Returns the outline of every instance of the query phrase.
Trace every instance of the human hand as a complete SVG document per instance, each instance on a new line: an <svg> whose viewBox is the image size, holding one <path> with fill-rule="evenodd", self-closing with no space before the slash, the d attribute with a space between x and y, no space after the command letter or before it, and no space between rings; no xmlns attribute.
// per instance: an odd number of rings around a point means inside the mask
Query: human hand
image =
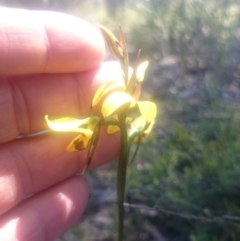
<svg viewBox="0 0 240 241"><path fill-rule="evenodd" d="M87 203L88 189L83 179L74 175L82 170L87 152L66 153L66 147L76 134L66 133L52 133L44 135L27 136L48 128L43 116L47 114L53 119L64 116L75 117L82 117L87 116L92 97L97 88L105 82L115 79L117 71L121 74L117 66L112 63L101 64L104 54L104 43L99 33L89 24L77 18L62 14L51 12L28 11L15 9L0 8L0 241L48 241L53 240L64 232L81 216ZM95 152L91 167L96 167L105 163L116 157L119 151L118 139L115 135L103 136ZM21 135L27 138L16 138Z"/></svg>

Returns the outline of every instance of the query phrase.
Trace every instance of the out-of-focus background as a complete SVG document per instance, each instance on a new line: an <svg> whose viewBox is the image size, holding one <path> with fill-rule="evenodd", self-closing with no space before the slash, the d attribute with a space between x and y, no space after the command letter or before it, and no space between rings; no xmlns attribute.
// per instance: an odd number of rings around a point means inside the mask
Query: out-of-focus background
<svg viewBox="0 0 240 241"><path fill-rule="evenodd" d="M136 160L129 168L127 184L125 233L127 241L240 241L240 72L240 0L234 0L81 0L0 0L1 6L60 11L78 16L94 23L101 23L116 33L120 23L126 35L131 61L136 56L138 49L142 48L142 58L150 61L143 89L143 97L158 103L159 115L152 135L141 148ZM84 216L73 228L63 235L64 239L70 241L82 240L93 241L112 241L116 236L116 190L115 186L116 172L116 161L99 169L89 172L86 176L91 189L89 206Z"/></svg>

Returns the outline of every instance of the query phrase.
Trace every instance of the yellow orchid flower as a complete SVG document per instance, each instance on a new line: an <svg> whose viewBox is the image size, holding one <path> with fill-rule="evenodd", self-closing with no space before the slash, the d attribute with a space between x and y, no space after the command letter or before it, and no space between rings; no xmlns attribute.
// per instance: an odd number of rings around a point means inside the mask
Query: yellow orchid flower
<svg viewBox="0 0 240 241"><path fill-rule="evenodd" d="M133 157L134 158L142 138L147 137L152 129L157 113L157 108L155 103L148 101L138 101L138 96L135 94L139 86L144 79L145 73L148 66L148 61L138 64L139 60L140 50L134 68L130 70L129 65L126 43L121 28L120 29L120 41L106 28L100 25L99 27L105 39L109 49L112 54L120 63L122 67L125 86L121 91L117 90L116 84L111 84L101 87L101 91L97 92L95 99L99 101L103 98L102 111L103 118L114 115L118 123L118 127L109 127L109 133L113 133L118 130L120 130L121 136L121 145L122 149L118 164L118 175L117 179L118 193L118 212L119 216L118 229L119 229L118 236L118 241L123 241L123 204L125 188L126 170L129 157L129 151L131 142L137 143L137 147ZM137 117L127 121L130 108L135 108L135 115L138 113ZM101 95L98 93L105 93Z"/></svg>
<svg viewBox="0 0 240 241"><path fill-rule="evenodd" d="M65 117L53 120L49 120L47 114L45 117L47 124L53 131L76 132L77 136L71 141L66 150L72 152L87 149L87 157L83 172L89 167L100 135L100 130L102 126L107 126L107 133L110 135L120 131L120 136L121 151L118 163L117 186L118 212L119 217L118 228L118 241L123 241L123 224L124 214L123 205L125 189L126 175L127 164L132 162L137 152L139 146L143 138L147 137L150 133L153 127L157 113L157 109L156 104L150 101L139 101L140 89L140 85L144 79L146 70L149 64L147 60L139 64L140 50L137 57L134 68L130 68L126 43L121 27L119 29L120 36L119 40L104 26L99 25L99 28L106 42L111 54L119 61L122 69L124 82L122 83L114 81L106 83L99 87L94 96L90 107L93 114L95 107L100 105L101 115L97 116L92 115L84 119L80 119ZM137 144L134 154L129 162L130 148L133 143Z"/></svg>

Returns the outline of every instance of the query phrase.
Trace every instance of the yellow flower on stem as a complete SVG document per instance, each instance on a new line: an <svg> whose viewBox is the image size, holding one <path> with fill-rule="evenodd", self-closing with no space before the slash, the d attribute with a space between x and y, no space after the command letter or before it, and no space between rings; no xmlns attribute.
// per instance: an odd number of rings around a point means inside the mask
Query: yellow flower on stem
<svg viewBox="0 0 240 241"><path fill-rule="evenodd" d="M114 131L120 130L121 151L118 163L117 188L118 210L119 221L118 222L118 241L123 241L123 228L124 210L123 205L125 189L126 173L127 164L132 162L137 152L142 139L147 136L148 136L154 124L157 113L157 108L154 102L146 101L138 101L138 95L135 94L139 90L139 86L144 79L145 73L148 66L148 61L139 64L140 51L139 51L134 68L129 70L129 63L126 43L121 28L119 28L120 37L119 41L108 29L100 25L99 27L105 39L109 49L112 54L120 63L123 71L124 85L123 89L119 91L115 84L110 84L102 87L100 91L96 93L98 101L104 99L102 106L102 114L104 118L111 116L115 118L118 123L118 128L114 128ZM129 160L131 145L134 141L137 145L133 157ZM133 118L129 122L130 112L134 113ZM111 133L113 133L112 129L110 126ZM134 111L129 109L136 109ZM108 87L112 85L112 88Z"/></svg>
<svg viewBox="0 0 240 241"><path fill-rule="evenodd" d="M91 116L82 120L66 117L54 120L49 120L47 114L45 117L48 125L53 131L74 132L78 134L70 143L67 148L67 151L72 152L87 149L87 157L83 172L89 167L100 135L100 130L102 126L107 126L107 133L110 134L120 131L120 139L121 149L118 163L117 178L117 188L118 210L119 221L118 222L118 241L123 241L123 227L124 211L123 207L125 188L127 165L133 161L143 138L147 137L151 131L154 124L157 113L157 109L156 104L150 101L139 101L140 89L140 85L144 79L145 73L148 66L148 61L139 64L140 50L137 56L134 68L130 69L126 42L120 26L119 28L120 38L119 40L104 26L99 25L99 28L103 35L110 51L113 56L120 62L123 73L124 83L114 81L106 83L99 87L94 96L90 108L93 112L94 106L101 105L101 116ZM133 143L138 144L130 161L130 150Z"/></svg>

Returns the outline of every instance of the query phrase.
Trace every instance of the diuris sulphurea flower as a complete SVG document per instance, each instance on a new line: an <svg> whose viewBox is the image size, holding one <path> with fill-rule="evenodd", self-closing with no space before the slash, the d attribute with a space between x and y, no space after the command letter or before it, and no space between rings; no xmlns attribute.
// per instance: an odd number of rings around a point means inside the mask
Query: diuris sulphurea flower
<svg viewBox="0 0 240 241"><path fill-rule="evenodd" d="M119 40L104 26L99 25L99 28L111 53L120 63L122 70L124 82L122 83L114 81L106 83L99 87L94 96L90 107L91 111L96 106L100 105L101 113L98 117L92 114L89 118L81 119L66 117L50 121L47 114L45 118L50 128L55 131L72 132L76 132L77 136L70 143L67 148L68 152L79 151L87 149L87 157L83 172L89 167L100 135L101 126L107 126L107 133L110 135L118 131L120 132L120 139L121 149L118 162L117 179L118 223L118 241L123 241L123 231L124 209L123 205L124 199L126 176L127 167L133 160L136 155L137 151L142 139L148 136L154 124L157 113L157 108L155 103L148 101L139 101L138 93L141 82L144 80L145 72L148 66L148 61L138 64L139 60L140 50L134 67L130 69L126 42L120 26L119 28L120 36ZM130 150L133 144L136 144L135 152L130 159Z"/></svg>

